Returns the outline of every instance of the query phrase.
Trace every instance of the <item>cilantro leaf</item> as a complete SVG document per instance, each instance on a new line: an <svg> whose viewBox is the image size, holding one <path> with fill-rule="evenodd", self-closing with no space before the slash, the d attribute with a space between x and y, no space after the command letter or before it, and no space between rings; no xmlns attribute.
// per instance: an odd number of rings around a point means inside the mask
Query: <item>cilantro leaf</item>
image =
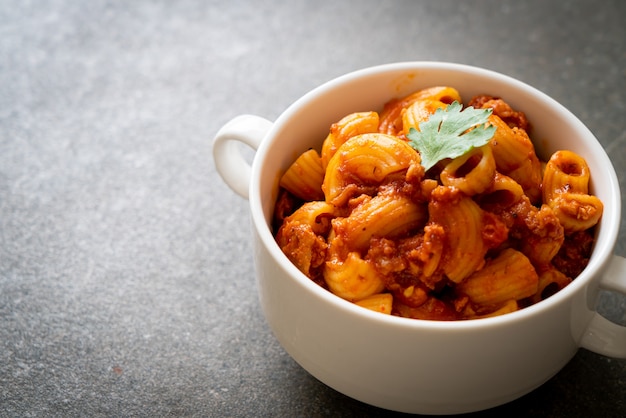
<svg viewBox="0 0 626 418"><path fill-rule="evenodd" d="M463 110L461 104L455 101L444 109L439 108L431 115L429 119L419 124L419 131L412 127L407 136L410 140L409 144L420 153L422 166L427 170L443 159L460 157L473 149L487 144L494 135L496 127L492 125L485 126L493 109L476 109L469 107Z"/></svg>

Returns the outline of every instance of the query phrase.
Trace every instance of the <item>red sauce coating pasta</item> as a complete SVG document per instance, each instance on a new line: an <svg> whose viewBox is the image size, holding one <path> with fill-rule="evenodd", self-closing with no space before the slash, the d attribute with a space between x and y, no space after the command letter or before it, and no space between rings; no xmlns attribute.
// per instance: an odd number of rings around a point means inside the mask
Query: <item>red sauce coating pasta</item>
<svg viewBox="0 0 626 418"><path fill-rule="evenodd" d="M485 148L465 158L444 160L426 172L420 164L420 153L407 145L406 133L438 109L461 99L453 87L435 86L382 104L380 113L371 111L347 115L332 125L320 151L306 150L281 178L281 187L274 211L275 240L288 258L309 278L340 297L379 312L416 319L439 320L477 319L516 311L550 296L564 287L582 271L588 262L594 240L594 227L602 214L602 203L588 191L589 173L584 159L568 150L555 153L547 164L539 161L530 138L530 123L523 112L512 108L504 99L487 95L475 96L466 105L493 110L488 122L496 127L496 133Z"/></svg>

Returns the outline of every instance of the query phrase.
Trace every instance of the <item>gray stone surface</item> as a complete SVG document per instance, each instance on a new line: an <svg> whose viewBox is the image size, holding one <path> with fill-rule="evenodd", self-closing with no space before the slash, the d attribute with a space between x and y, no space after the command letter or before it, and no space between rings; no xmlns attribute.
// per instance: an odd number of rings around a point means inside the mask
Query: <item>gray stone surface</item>
<svg viewBox="0 0 626 418"><path fill-rule="evenodd" d="M313 379L282 350L265 323L257 299L251 255L247 202L234 194L218 177L210 153L210 140L222 124L239 113L254 113L274 120L291 102L313 87L345 72L380 63L414 60L444 60L487 67L517 77L555 97L585 122L609 152L625 188L626 152L626 1L529 1L239 1L4 1L0 2L0 416L380 416L390 414L345 397ZM530 394L510 404L471 416L626 416L626 360L608 359L583 350L554 378ZM626 298L602 293L599 310L614 321L626 324ZM626 255L626 229L622 225L616 254Z"/></svg>

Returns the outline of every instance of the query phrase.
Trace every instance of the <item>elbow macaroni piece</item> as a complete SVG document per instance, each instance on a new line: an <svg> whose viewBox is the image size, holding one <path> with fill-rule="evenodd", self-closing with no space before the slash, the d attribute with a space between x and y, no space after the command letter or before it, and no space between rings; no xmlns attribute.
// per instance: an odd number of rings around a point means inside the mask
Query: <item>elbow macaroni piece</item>
<svg viewBox="0 0 626 418"><path fill-rule="evenodd" d="M352 210L349 216L335 220L335 233L344 237L344 242L349 246L360 251L365 251L368 247L372 237L381 236L394 238L425 224L428 217L426 207L415 203L409 197L381 194L367 200Z"/></svg>
<svg viewBox="0 0 626 418"><path fill-rule="evenodd" d="M543 180L543 199L553 210L567 233L571 233L589 229L599 221L603 211L603 205L600 199L588 193L588 185L590 177L589 169L584 159L571 151L558 151L552 155L546 165Z"/></svg>
<svg viewBox="0 0 626 418"><path fill-rule="evenodd" d="M368 309L378 312L386 314L392 314L393 296L388 293L378 293L356 301L355 300L355 304Z"/></svg>
<svg viewBox="0 0 626 418"><path fill-rule="evenodd" d="M425 99L421 100L418 100L414 102L402 112L402 133L407 136L411 128L420 130L419 124L429 119L430 115L434 113L438 109L447 107L448 104L436 99Z"/></svg>
<svg viewBox="0 0 626 418"><path fill-rule="evenodd" d="M301 223L309 226L313 232L319 235L329 231L330 225L330 219L333 219L336 215L336 208L333 206L323 201L312 201L310 202L306 202L291 215L285 219L285 223Z"/></svg>
<svg viewBox="0 0 626 418"><path fill-rule="evenodd" d="M537 292L533 295L531 299L534 304L550 296L567 286L572 280L563 273L553 267L549 267L547 270L538 275L538 287Z"/></svg>
<svg viewBox="0 0 626 418"><path fill-rule="evenodd" d="M483 192L493 184L496 171L496 166L490 145L486 145L472 150L463 156L454 159L446 165L440 174L441 181L444 186L455 187L459 189L467 195L472 196ZM467 168L468 164L471 167Z"/></svg>
<svg viewBox="0 0 626 418"><path fill-rule="evenodd" d="M310 149L299 156L293 164L289 167L280 180L280 186L287 190L294 195L306 201L321 200L324 198L322 187L325 171L322 165L322 161L316 150Z"/></svg>
<svg viewBox="0 0 626 418"><path fill-rule="evenodd" d="M541 164L535 153L534 147L526 131L518 128L511 128L500 118L496 115L491 115L489 120L492 125L496 126L496 130L491 142L492 149L498 171L512 178L521 185L525 193L528 195L532 202L538 201L541 196Z"/></svg>
<svg viewBox="0 0 626 418"><path fill-rule="evenodd" d="M441 268L449 280L458 284L484 264L484 257L488 249L482 237L483 221L483 211L475 201L452 188L441 186L433 191L429 205L429 210L431 222L443 226L447 239L447 257L444 257Z"/></svg>
<svg viewBox="0 0 626 418"><path fill-rule="evenodd" d="M538 276L529 259L519 251L511 248L506 248L498 256L487 263L484 268L476 271L465 281L457 285L456 289L458 293L467 295L472 302L479 307L499 307L511 300L519 301L536 294L538 287Z"/></svg>
<svg viewBox="0 0 626 418"><path fill-rule="evenodd" d="M352 301L357 301L379 293L384 289L384 283L378 271L372 266L370 261L363 260L357 252L350 252L345 259L342 260L335 256L325 263L324 268L324 276L327 284L331 292L342 298Z"/></svg>
<svg viewBox="0 0 626 418"><path fill-rule="evenodd" d="M312 149L303 152L280 178L281 204L276 213L277 224L276 241L288 258L307 276L336 295L364 308L382 313L420 319L445 320L476 319L503 315L540 301L567 286L584 267L590 253L593 229L602 216L602 202L589 191L590 172L584 158L570 151L558 151L546 162L539 160L527 131L525 115L512 109L501 99L491 100L489 96L478 96L470 102L493 110L488 122L497 128L488 145L472 149L460 157L444 160L427 172L422 168L420 154L409 143L406 136L411 128L417 129L438 109L462 100L457 90L448 86L434 86L388 101L380 111L356 112L345 116L331 126L319 153Z"/></svg>
<svg viewBox="0 0 626 418"><path fill-rule="evenodd" d="M403 120L403 112L414 103L418 101L436 101L449 104L455 101L461 103L461 98L459 93L456 89L446 86L437 86L417 91L401 99L392 100L385 104L384 108L380 115L380 119L379 132L391 135L397 135L402 132L404 127Z"/></svg>
<svg viewBox="0 0 626 418"><path fill-rule="evenodd" d="M359 135L351 138L342 145L329 161L322 187L327 201L336 205L340 205L352 196L348 195L355 189L347 186L371 185L381 183L388 175L408 169L412 166L419 165L420 160L419 156L407 143L393 136L375 133Z"/></svg>
<svg viewBox="0 0 626 418"><path fill-rule="evenodd" d="M321 155L323 168L326 169L328 163L339 147L349 139L355 136L367 133L374 133L378 132L379 124L379 116L377 112L369 111L371 112L359 112L347 115L339 121L331 126L330 131L323 144Z"/></svg>
<svg viewBox="0 0 626 418"><path fill-rule="evenodd" d="M553 207L555 213L567 234L589 229L598 223L603 211L603 203L595 196L585 194L567 193L563 193L553 200L550 205Z"/></svg>
<svg viewBox="0 0 626 418"><path fill-rule="evenodd" d="M588 194L588 185L590 177L589 169L584 159L571 151L562 150L553 154L546 165L543 178L543 198L544 202L550 204L553 199L559 194L564 193L569 193Z"/></svg>
<svg viewBox="0 0 626 418"><path fill-rule="evenodd" d="M291 261L305 274L311 278L312 271L321 266L326 258L326 251L328 246L322 236L331 229L331 220L335 215L335 208L322 201L314 201L305 203L292 214L285 219L283 224L276 236L276 240Z"/></svg>
<svg viewBox="0 0 626 418"><path fill-rule="evenodd" d="M508 209L513 205L521 201L525 195L521 186L511 178L496 171L493 181L488 188L483 191L478 198L480 205L493 211L500 211Z"/></svg>

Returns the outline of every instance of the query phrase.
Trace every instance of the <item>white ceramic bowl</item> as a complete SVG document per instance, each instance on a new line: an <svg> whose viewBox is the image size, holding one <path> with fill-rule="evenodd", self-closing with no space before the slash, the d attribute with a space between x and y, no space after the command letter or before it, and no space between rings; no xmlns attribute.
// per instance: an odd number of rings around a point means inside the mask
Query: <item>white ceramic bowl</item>
<svg viewBox="0 0 626 418"><path fill-rule="evenodd" d="M322 382L344 394L372 405L397 411L427 414L447 414L469 412L493 407L515 399L533 390L556 374L582 347L606 356L626 358L626 329L605 319L594 311L599 288L626 294L626 259L613 254L621 215L619 186L613 166L602 147L590 131L571 113L551 98L522 82L488 70L456 64L429 62L407 62L373 67L345 75L316 88L294 103L273 123L257 116L243 115L227 123L215 136L213 151L217 171L233 190L249 200L251 213L257 281L262 309L276 337L288 353L305 369ZM449 322L406 319L372 312L345 301L316 285L291 264L275 242L269 226L279 177L301 152L311 147L319 148L331 124L350 112L381 109L385 101L434 84L456 87L465 101L478 94L489 94L502 97L514 108L524 111L533 125L533 137L538 154L544 159L557 149L569 149L585 157L592 172L591 190L604 202L604 214L598 228L594 251L587 268L569 286L546 300L517 312L489 319ZM240 153L237 142L246 143L257 150L251 168Z"/></svg>

